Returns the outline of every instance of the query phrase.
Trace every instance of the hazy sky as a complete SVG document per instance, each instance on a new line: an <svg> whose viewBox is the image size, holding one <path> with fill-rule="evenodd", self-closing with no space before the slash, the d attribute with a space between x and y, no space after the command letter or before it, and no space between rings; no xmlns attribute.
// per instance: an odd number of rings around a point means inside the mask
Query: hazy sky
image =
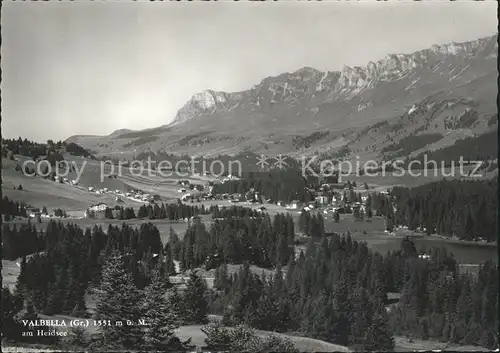
<svg viewBox="0 0 500 353"><path fill-rule="evenodd" d="M344 65L364 65L371 60L378 60L390 53L408 53L437 44L472 40L497 33L497 1L481 2L398 3L334 2L267 2L263 3L165 2L39 2L3 2L2 11L2 135L8 137L22 136L37 140L64 139L75 134L108 134L119 128L143 129L167 124L193 94L206 89L221 90L231 92L250 88L266 77L309 66L322 70L339 70Z"/></svg>

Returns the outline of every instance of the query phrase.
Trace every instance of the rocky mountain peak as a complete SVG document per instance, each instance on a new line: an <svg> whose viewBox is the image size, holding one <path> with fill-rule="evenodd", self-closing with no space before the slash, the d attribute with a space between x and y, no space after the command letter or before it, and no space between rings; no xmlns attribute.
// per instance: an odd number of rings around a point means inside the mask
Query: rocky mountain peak
<svg viewBox="0 0 500 353"><path fill-rule="evenodd" d="M222 106L229 100L229 94L225 92L209 90L204 90L204 91L194 94L191 98L178 112L174 121L176 123L188 120L200 114L205 113L209 113Z"/></svg>
<svg viewBox="0 0 500 353"><path fill-rule="evenodd" d="M230 110L238 106L251 106L255 109L266 109L278 103L285 103L290 104L301 99L312 99L318 95L324 93L330 98L338 93L355 92L365 88L373 88L382 83L392 82L430 68L447 60L463 60L473 57L478 57L487 59L496 58L498 50L496 35L464 43L451 43L440 45L435 45L428 49L420 50L410 54L390 54L382 59L375 62L371 61L364 67L355 67L345 66L339 71L330 71L322 72L310 67L304 67L292 72L286 73L273 77L266 77L261 83L246 91L234 93L230 93L208 90L195 94L177 113L174 123L188 120L194 117Z"/></svg>

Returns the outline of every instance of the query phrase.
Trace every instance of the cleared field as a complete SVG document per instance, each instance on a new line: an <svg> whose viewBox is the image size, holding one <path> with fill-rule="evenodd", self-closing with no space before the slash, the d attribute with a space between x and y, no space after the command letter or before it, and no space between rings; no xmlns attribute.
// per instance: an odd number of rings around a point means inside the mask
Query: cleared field
<svg viewBox="0 0 500 353"><path fill-rule="evenodd" d="M442 342L431 341L427 341L416 339L410 340L404 337L394 337L395 343L395 352L405 352L428 351L438 350L443 351L480 352L486 352L491 350L482 347L476 346L467 345L461 346L453 344L449 344Z"/></svg>
<svg viewBox="0 0 500 353"><path fill-rule="evenodd" d="M268 203L260 204L255 204L248 202L242 202L232 203L227 200L209 200L207 201L202 201L198 202L194 201L193 203L189 202L184 203L188 205L197 206L201 207L203 205L207 208L211 206L225 207L230 208L228 207L239 206L249 208L256 210L262 207L265 207L265 212L273 216L279 213L290 213L295 216L297 216L297 210L288 210L284 207L273 204L266 204Z"/></svg>
<svg viewBox="0 0 500 353"><path fill-rule="evenodd" d="M110 204L116 204L115 199L113 195L91 193L84 189L65 184L57 183L51 180L45 179L39 176L35 177L27 176L22 173L11 168L2 168L2 175L3 180L2 187L2 191L4 196L17 201L23 201L35 207L41 207L46 206L49 211L56 208L62 208L68 211L81 211L96 203L102 202ZM131 207L137 207L142 204L125 198L123 205ZM15 190L13 186L23 185L23 190Z"/></svg>
<svg viewBox="0 0 500 353"><path fill-rule="evenodd" d="M2 159L2 170L3 182L2 187L4 195L12 199L25 201L35 207L63 208L67 211L80 211L95 203L104 202L112 205L116 204L114 195L108 194L97 194L88 192L87 188L91 186L95 188L107 188L111 190L118 190L125 192L131 189L138 189L153 194L158 194L166 200L172 200L180 197L178 179L185 179L194 184L205 184L214 178L203 176L191 175L185 178L176 175L166 178L151 170L143 170L141 174L136 170L124 167L112 166L103 164L99 161L91 160L65 155L69 162L76 166L76 170L71 172L61 169L61 175L69 180L78 180L78 187L57 183L39 176L33 177L25 175L20 171L15 171L16 164L22 165L27 159L19 156L17 161ZM123 197L124 206L136 208L143 204ZM23 187L23 191L14 190L20 183ZM117 177L107 177L117 173ZM32 169L35 165L29 165Z"/></svg>
<svg viewBox="0 0 500 353"><path fill-rule="evenodd" d="M458 263L467 264L479 264L483 263L487 260L491 260L495 263L498 263L497 246L493 245L484 246L483 244L479 244L463 243L452 240L425 236L420 234L410 234L409 236L416 245L417 250L424 251L433 247L443 247L453 254ZM382 254L385 255L387 252L400 249L401 240L408 234L398 234L392 235L381 232L367 232L367 234L360 232L351 233L352 238L358 241L366 242L369 248Z"/></svg>
<svg viewBox="0 0 500 353"><path fill-rule="evenodd" d="M352 214L340 214L340 221L337 223L334 222L332 212L326 215L322 213L324 220L325 230L326 232L345 233L348 231L352 234L358 232L368 231L373 232L383 232L385 224L383 217L375 217L370 221L356 221Z"/></svg>
<svg viewBox="0 0 500 353"><path fill-rule="evenodd" d="M141 224L149 222L155 225L158 229L163 243L166 244L170 234L170 226L178 235L182 239L188 226L187 222L172 221L166 220L148 220L138 219L122 221L121 220L101 219L97 220L86 218L82 218L80 219L56 219L59 221L66 223L75 224L84 229L87 228L91 228L95 225L100 226L106 232L109 225L120 226L125 223L133 227L140 227ZM44 230L49 222L43 219L42 223L31 223L39 230ZM7 222L10 223L19 224L26 223L26 219L21 221Z"/></svg>
<svg viewBox="0 0 500 353"><path fill-rule="evenodd" d="M290 338L297 348L302 352L347 352L351 351L347 347L341 346L318 340L309 338L280 334L277 335ZM202 325L192 325L188 326L182 326L175 332L180 339L186 340L184 339L192 338L191 343L197 347L202 347L205 345L204 340L206 336L201 330ZM265 336L273 332L257 330L257 334L260 336Z"/></svg>
<svg viewBox="0 0 500 353"><path fill-rule="evenodd" d="M2 344L2 351L5 352L29 353L34 352L34 353L53 352L64 352L64 350L57 350L51 349L41 345L35 346L10 346Z"/></svg>
<svg viewBox="0 0 500 353"><path fill-rule="evenodd" d="M396 229L393 235L384 232L384 219L380 217L374 217L371 222L363 221L365 222L355 221L351 214L341 215L340 223L334 223L330 216L325 218L325 230L328 232L345 233L349 231L353 239L359 241L366 242L369 248L382 254L399 249L401 240L408 236L413 240L418 250L422 250L434 247L443 247L452 252L459 263L468 264L477 264L484 263L487 259L498 263L497 245L462 241L435 236L428 236L421 233L400 229Z"/></svg>
<svg viewBox="0 0 500 353"><path fill-rule="evenodd" d="M371 175L361 175L359 176L354 174L342 176L342 182L355 181L357 185L362 185L366 182L367 184L376 188L383 188L399 186L413 187L440 180L444 178L448 179L461 178L461 174L459 166L452 168L437 169L437 170L430 169L426 171L422 170L416 170L409 172L402 173L400 172L386 172L384 173L380 172L374 173ZM474 166L463 166L464 176L470 171L474 169ZM490 173L485 177L489 177Z"/></svg>

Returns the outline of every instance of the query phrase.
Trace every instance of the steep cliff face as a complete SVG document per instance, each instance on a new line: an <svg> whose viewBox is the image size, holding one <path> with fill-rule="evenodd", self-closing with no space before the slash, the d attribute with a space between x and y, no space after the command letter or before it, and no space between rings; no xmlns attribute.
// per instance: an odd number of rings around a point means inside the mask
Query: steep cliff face
<svg viewBox="0 0 500 353"><path fill-rule="evenodd" d="M287 153L294 150L297 139L311 140L310 136L323 136L308 145L312 149L325 151L353 142L357 133L383 121L402 118L409 127L393 139L398 139L416 131L423 132L438 124L446 134L443 121L447 116L428 115L431 122L420 123L424 117L416 111L424 106L465 98L468 107L477 111L479 123L496 112L496 86L498 48L496 35L469 42L438 45L409 54L391 54L378 61L368 63L363 67L344 67L339 71L320 71L308 66L293 72L265 78L261 82L245 91L231 93L209 90L195 94L178 112L173 122L159 128L99 138L99 146L113 145L115 149L124 148L162 148L189 153L194 150L203 153L223 153L245 150ZM366 135L360 148L367 151L382 148L387 138L380 132ZM78 142L87 148L96 147L95 137L88 147L82 137L78 137ZM114 144L108 144L106 140L114 140ZM406 121L408 115L416 118ZM473 133L482 132L478 127ZM485 127L483 123L473 126Z"/></svg>
<svg viewBox="0 0 500 353"><path fill-rule="evenodd" d="M463 77L465 82L469 76L467 71L473 74L475 64L485 65L484 61L489 61L492 66L497 56L498 49L496 36L463 43L453 43L442 45L435 45L428 49L409 54L391 54L376 62L370 62L364 67L352 67L346 66L339 72L328 71L323 72L307 67L291 73L285 73L276 77L268 77L259 84L246 91L233 93L219 92L208 90L194 95L179 111L174 121L175 123L186 122L193 118L236 110L240 106L250 106L254 109L265 109L281 103L289 104L303 100L319 100L318 104L332 102L342 95L352 95L366 89L374 89L381 85L397 81L406 78L421 76L443 76L452 78L458 81Z"/></svg>

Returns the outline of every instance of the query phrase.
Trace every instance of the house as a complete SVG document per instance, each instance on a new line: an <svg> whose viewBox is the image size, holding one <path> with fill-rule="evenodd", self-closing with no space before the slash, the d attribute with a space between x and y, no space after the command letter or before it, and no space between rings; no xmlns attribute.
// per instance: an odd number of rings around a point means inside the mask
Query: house
<svg viewBox="0 0 500 353"><path fill-rule="evenodd" d="M89 210L92 211L97 212L101 212L105 211L108 206L107 204L103 203L99 203L94 205L93 205L89 207Z"/></svg>
<svg viewBox="0 0 500 353"><path fill-rule="evenodd" d="M179 193L183 193L186 192L186 189L183 188L178 190Z"/></svg>
<svg viewBox="0 0 500 353"><path fill-rule="evenodd" d="M235 181L240 180L240 178L236 176L230 175L228 175L228 176L222 179L221 182L221 183L225 183L229 181Z"/></svg>
<svg viewBox="0 0 500 353"><path fill-rule="evenodd" d="M183 195L181 198L182 201L186 201L190 198L192 198L192 195L188 193L188 194Z"/></svg>
<svg viewBox="0 0 500 353"><path fill-rule="evenodd" d="M326 196L320 195L321 196L317 196L315 199L316 202L321 205L324 205L328 203L328 197Z"/></svg>
<svg viewBox="0 0 500 353"><path fill-rule="evenodd" d="M33 218L37 216L37 215L40 216L41 214L40 209L38 208L28 208L27 207L26 212L28 216L28 217Z"/></svg>
<svg viewBox="0 0 500 353"><path fill-rule="evenodd" d="M293 200L293 201L285 207L288 209L295 209L299 208L300 204L300 201L298 200Z"/></svg>

